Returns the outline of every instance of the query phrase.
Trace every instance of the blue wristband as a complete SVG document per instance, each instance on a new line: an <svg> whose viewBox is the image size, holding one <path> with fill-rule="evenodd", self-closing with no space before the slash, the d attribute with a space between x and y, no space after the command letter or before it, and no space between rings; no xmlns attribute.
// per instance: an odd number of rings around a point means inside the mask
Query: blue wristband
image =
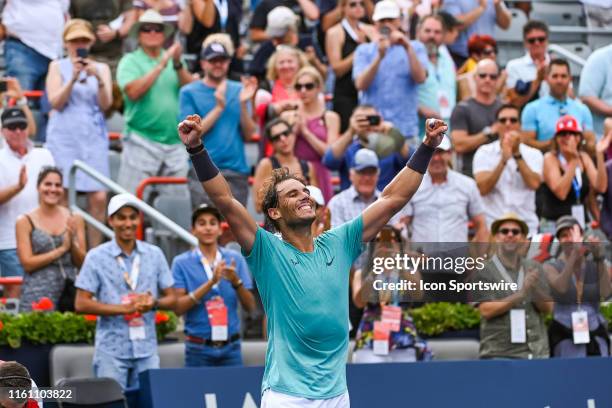
<svg viewBox="0 0 612 408"><path fill-rule="evenodd" d="M411 157L407 164L407 167L421 174L425 174L427 170L430 161L433 155L435 148L429 146L424 143L421 143L415 152Z"/></svg>

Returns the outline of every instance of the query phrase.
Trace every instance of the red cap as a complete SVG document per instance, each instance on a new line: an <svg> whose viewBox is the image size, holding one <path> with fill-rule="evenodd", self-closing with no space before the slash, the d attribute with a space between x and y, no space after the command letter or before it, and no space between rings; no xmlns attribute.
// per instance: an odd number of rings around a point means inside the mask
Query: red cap
<svg viewBox="0 0 612 408"><path fill-rule="evenodd" d="M578 133L582 134L582 129L579 123L576 118L570 115L564 115L557 120L556 127L555 135L561 132L571 132Z"/></svg>

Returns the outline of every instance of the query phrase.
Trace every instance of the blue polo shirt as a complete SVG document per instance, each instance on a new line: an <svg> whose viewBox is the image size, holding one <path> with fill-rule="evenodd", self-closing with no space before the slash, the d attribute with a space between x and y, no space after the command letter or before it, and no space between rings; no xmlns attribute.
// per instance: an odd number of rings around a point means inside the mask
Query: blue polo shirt
<svg viewBox="0 0 612 408"><path fill-rule="evenodd" d="M236 292L229 281L222 279L216 288L211 289L202 299L200 304L195 306L186 313L185 320L185 334L210 339L211 337L211 328L205 306L205 302L217 296L222 296L228 309L228 336L239 333L240 327L240 320L238 316L238 298ZM209 280L201 262L199 251L191 250L174 258L172 265L172 272L175 282L174 287L178 289L184 289L188 292L193 291ZM246 289L253 289L252 280L244 257L238 252L226 248L218 247L222 257L229 266L233 259L236 263L236 271Z"/></svg>
<svg viewBox="0 0 612 408"><path fill-rule="evenodd" d="M241 111L239 97L243 85L238 82L227 79L226 102L224 110L212 127L203 137L204 144L212 159L220 170L230 170L247 175L250 171L246 159L244 144L240 122L240 115ZM188 115L197 114L204 118L215 106L217 101L214 96L216 88L208 87L201 81L195 81L181 88L179 95L179 121Z"/></svg>
<svg viewBox="0 0 612 408"><path fill-rule="evenodd" d="M345 190L351 186L351 182L349 176L349 171L353 164L357 151L365 147L357 141L353 141L353 143L348 147L343 156L339 158L335 158L330 147L327 149L322 159L322 163L331 170L338 170L340 177L341 190ZM398 153L394 153L379 160L380 173L377 185L377 189L382 191L386 186L406 164L408 160ZM414 152L410 151L409 156Z"/></svg>
<svg viewBox="0 0 612 408"><path fill-rule="evenodd" d="M584 131L593 131L593 119L590 110L581 102L575 99L567 98L563 101L558 100L550 95L546 95L526 105L521 116L522 127L524 131L535 131L537 140L544 141L551 139L554 135L557 120L562 116L568 114L574 116L581 125Z"/></svg>
<svg viewBox="0 0 612 408"><path fill-rule="evenodd" d="M387 51L379 66L376 74L369 87L360 93L359 103L372 105L377 109L385 120L392 122L405 138L415 137L418 133L418 119L417 110L418 106L417 93L418 84L412 78L407 52L403 46L393 44ZM378 53L378 47L376 43L372 42L359 45L355 52L352 75L353 80L372 64ZM423 69L427 69L428 59L426 50L423 44L417 41L410 42Z"/></svg>

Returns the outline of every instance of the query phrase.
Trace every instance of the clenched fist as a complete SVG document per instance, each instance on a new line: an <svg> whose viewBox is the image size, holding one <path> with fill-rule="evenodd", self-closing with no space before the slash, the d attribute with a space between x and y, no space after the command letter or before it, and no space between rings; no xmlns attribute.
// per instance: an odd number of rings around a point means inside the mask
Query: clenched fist
<svg viewBox="0 0 612 408"><path fill-rule="evenodd" d="M198 146L202 144L201 138L203 131L202 120L199 115L188 115L183 121L179 123L178 128L179 136L184 144L189 148L193 148Z"/></svg>
<svg viewBox="0 0 612 408"><path fill-rule="evenodd" d="M443 120L431 118L426 120L426 124L425 128L426 132L425 138L423 142L424 143L429 146L435 148L440 145L443 139L448 128L447 124Z"/></svg>

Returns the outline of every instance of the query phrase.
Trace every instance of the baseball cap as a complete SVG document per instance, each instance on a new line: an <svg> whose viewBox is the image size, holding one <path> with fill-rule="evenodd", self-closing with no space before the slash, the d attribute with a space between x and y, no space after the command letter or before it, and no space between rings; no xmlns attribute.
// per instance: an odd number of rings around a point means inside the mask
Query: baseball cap
<svg viewBox="0 0 612 408"><path fill-rule="evenodd" d="M310 195L319 206L324 206L325 202L323 197L322 192L318 187L312 185L308 185L307 187L308 191L309 189Z"/></svg>
<svg viewBox="0 0 612 408"><path fill-rule="evenodd" d="M557 220L556 224L555 237L559 237L560 232L564 229L573 227L575 225L580 225L577 219L569 215L564 215Z"/></svg>
<svg viewBox="0 0 612 408"><path fill-rule="evenodd" d="M576 118L570 115L564 115L557 120L556 126L555 135L562 132L573 132L582 134L582 128L580 124L576 119Z"/></svg>
<svg viewBox="0 0 612 408"><path fill-rule="evenodd" d="M400 17L400 10L398 4L391 0L383 0L376 3L373 15L372 17L373 21L378 21L382 19L395 19Z"/></svg>
<svg viewBox="0 0 612 408"><path fill-rule="evenodd" d="M276 38L283 37L291 28L295 29L297 26L298 18L292 10L284 6L278 6L271 10L267 16L266 35L270 38Z"/></svg>
<svg viewBox="0 0 612 408"><path fill-rule="evenodd" d="M352 168L357 171L360 171L367 168L379 168L379 161L377 156L375 152L369 149L363 148L358 150L354 157Z"/></svg>
<svg viewBox="0 0 612 408"><path fill-rule="evenodd" d="M435 148L437 149L445 151L451 151L452 149L452 145L448 137L448 136L445 135L442 140L440 144Z"/></svg>
<svg viewBox="0 0 612 408"><path fill-rule="evenodd" d="M95 42L96 38L91 23L85 20L76 18L77 19L72 19L67 22L64 27L63 36L63 41L71 41L75 39L81 38L85 38Z"/></svg>
<svg viewBox="0 0 612 408"><path fill-rule="evenodd" d="M215 207L205 203L202 204L193 211L191 219L193 226L200 215L205 214L210 214L214 216L221 222L222 220L222 216L219 210Z"/></svg>
<svg viewBox="0 0 612 408"><path fill-rule="evenodd" d="M200 59L209 61L210 60L221 57L223 58L230 59L231 57L227 51L224 45L218 42L213 42L201 50Z"/></svg>
<svg viewBox="0 0 612 408"><path fill-rule="evenodd" d="M138 200L134 195L127 193L122 193L114 196L110 199L107 209L107 214L109 217L116 213L122 208L126 206L129 206L137 210L139 209L139 205Z"/></svg>
<svg viewBox="0 0 612 408"><path fill-rule="evenodd" d="M16 107L12 107L4 110L0 118L3 127L9 125L18 123L22 123L27 124L27 118L25 114L21 108Z"/></svg>

